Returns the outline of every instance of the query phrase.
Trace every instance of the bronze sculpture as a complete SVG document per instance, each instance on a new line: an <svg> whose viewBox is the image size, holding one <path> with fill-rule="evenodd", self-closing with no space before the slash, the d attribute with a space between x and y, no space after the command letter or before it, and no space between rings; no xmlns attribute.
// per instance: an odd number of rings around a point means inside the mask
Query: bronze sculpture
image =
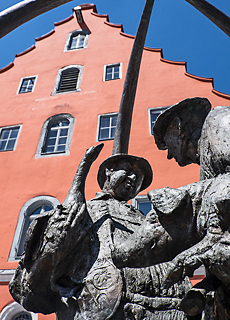
<svg viewBox="0 0 230 320"><path fill-rule="evenodd" d="M155 140L159 149L168 149L168 159L175 158L179 165L183 166L193 162L200 164L200 181L177 189L166 188L150 191L148 195L154 206L154 210L147 215L146 219L138 230L136 234L131 235L129 240L124 243L119 247L114 248L113 254L115 263L121 267L132 265L143 266L143 255L145 265L150 265L164 261L172 260L164 284L165 289L175 282L180 281L186 275L192 275L195 269L203 263L206 268L207 274L206 278L187 293L180 306L188 315L199 315L203 310L203 319L228 319L229 313L229 230L228 212L229 204L229 150L229 127L230 107L217 107L210 112L211 105L208 100L203 98L186 99L170 108L160 115L153 129ZM130 244L136 240L136 247Z"/></svg>
<svg viewBox="0 0 230 320"><path fill-rule="evenodd" d="M139 228L144 219L144 215L138 210L127 204L126 201L136 196L139 191L148 187L152 179L152 170L147 161L143 158L127 155L131 120L142 53L152 8L154 0L147 0L135 40L130 60L123 92L118 119L117 129L114 141L113 155L101 164L98 174L98 181L102 191L86 204L84 196L84 185L87 174L92 163L100 152L102 145L88 149L79 166L72 185L63 204L50 212L40 216L31 225L28 231L25 246L25 253L22 257L14 278L9 286L12 296L27 309L35 312L50 313L55 312L59 320L70 319L117 319L121 320L144 319L188 319L182 311L178 310L178 306L185 293L191 286L189 280L185 279L182 285L176 285L168 290L162 290L161 282L166 271L166 265L150 267L139 269L129 268L117 269L112 260L112 251L115 246L126 239Z"/></svg>

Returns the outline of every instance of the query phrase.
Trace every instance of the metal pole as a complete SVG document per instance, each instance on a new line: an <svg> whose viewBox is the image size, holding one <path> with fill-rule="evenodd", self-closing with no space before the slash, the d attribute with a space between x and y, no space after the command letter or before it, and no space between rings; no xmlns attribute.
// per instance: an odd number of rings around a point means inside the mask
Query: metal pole
<svg viewBox="0 0 230 320"><path fill-rule="evenodd" d="M34 18L52 9L69 2L74 0L51 0L53 1L47 0L24 0L8 8L0 13L0 39L21 25Z"/></svg>
<svg viewBox="0 0 230 320"><path fill-rule="evenodd" d="M154 0L146 0L145 6L142 15L135 39L132 50L127 71L119 110L114 141L112 154L128 153L129 138L130 134L132 115L139 73L142 55L145 41Z"/></svg>
<svg viewBox="0 0 230 320"><path fill-rule="evenodd" d="M206 1L204 0L184 0L193 6L199 11L203 14L209 19L217 26L226 34L230 37L230 18L218 9Z"/></svg>

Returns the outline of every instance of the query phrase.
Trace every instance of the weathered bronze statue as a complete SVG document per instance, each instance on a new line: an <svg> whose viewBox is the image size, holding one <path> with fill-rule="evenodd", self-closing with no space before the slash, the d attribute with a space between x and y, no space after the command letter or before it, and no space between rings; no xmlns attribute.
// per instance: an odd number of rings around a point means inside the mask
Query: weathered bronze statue
<svg viewBox="0 0 230 320"><path fill-rule="evenodd" d="M149 265L145 268L117 268L112 259L112 251L136 231L145 219L144 215L138 210L125 202L130 199L149 186L152 180L152 170L147 160L127 154L132 114L141 59L150 16L154 0L147 0L145 5L131 55L122 96L113 149L113 155L102 163L98 172L98 182L103 192L97 194L95 198L85 203L84 187L87 174L92 163L100 152L102 144L87 150L79 166L71 188L63 204L50 212L39 216L31 225L28 231L25 246L25 252L18 267L14 278L10 284L10 290L13 297L27 309L36 312L49 313L56 312L58 320L85 320L96 319L131 320L190 319L178 307L185 294L191 286L187 278L180 285L176 284L168 290L162 289L162 280L166 274L167 264L153 266Z"/></svg>
<svg viewBox="0 0 230 320"><path fill-rule="evenodd" d="M159 149L168 149L168 159L175 158L179 165L184 166L191 163L200 163L200 181L177 189L165 188L149 192L149 196L155 208L147 215L146 219L136 233L130 236L129 240L114 249L113 255L115 263L121 267L132 265L138 266L149 265L173 259L169 267L164 286L168 288L172 284L181 280L186 275L192 275L194 270L202 264L206 267L207 274L206 278L187 293L180 306L188 315L196 315L203 311L203 319L228 319L230 314L229 291L230 270L229 265L229 212L230 189L229 162L230 158L229 139L230 107L217 107L210 112L211 105L208 100L203 98L193 98L184 100L170 108L160 115L153 129L155 140ZM135 242L135 247L131 244Z"/></svg>
<svg viewBox="0 0 230 320"><path fill-rule="evenodd" d="M118 320L147 319L188 319L182 311L178 310L181 299L191 286L188 278L181 284L175 285L168 290L162 290L162 284L167 268L164 264L147 268L125 268L119 269L114 265L111 255L112 249L124 241L139 228L145 217L140 211L125 202L136 196L139 191L148 187L152 180L152 171L150 165L145 159L129 155L115 155L107 159L101 164L98 174L98 181L102 191L86 204L84 198L84 185L86 176L92 163L100 152L102 145L88 149L80 164L71 188L64 202L57 208L36 218L28 230L25 246L25 252L17 269L15 276L10 285L10 291L14 298L27 309L34 312L50 313L56 312L58 320L88 319L114 319Z"/></svg>

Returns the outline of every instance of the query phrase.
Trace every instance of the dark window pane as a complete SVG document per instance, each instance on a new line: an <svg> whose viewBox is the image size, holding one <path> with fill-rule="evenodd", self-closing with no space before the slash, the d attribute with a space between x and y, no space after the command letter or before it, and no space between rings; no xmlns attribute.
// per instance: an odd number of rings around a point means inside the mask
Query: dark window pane
<svg viewBox="0 0 230 320"><path fill-rule="evenodd" d="M157 118L160 113L161 112L157 113L151 113L151 118L152 126L154 124Z"/></svg>
<svg viewBox="0 0 230 320"><path fill-rule="evenodd" d="M114 138L115 134L115 129L117 128L112 128L111 130L111 134L110 138Z"/></svg>
<svg viewBox="0 0 230 320"><path fill-rule="evenodd" d="M69 126L69 121L65 120L63 121L61 121L61 126Z"/></svg>
<svg viewBox="0 0 230 320"><path fill-rule="evenodd" d="M47 142L47 146L54 146L56 141L56 139L54 138L50 139L50 137Z"/></svg>
<svg viewBox="0 0 230 320"><path fill-rule="evenodd" d="M62 145L57 147L57 152L64 152L65 150L65 145Z"/></svg>
<svg viewBox="0 0 230 320"><path fill-rule="evenodd" d="M68 129L61 129L60 132L60 136L67 136L68 134Z"/></svg>
<svg viewBox="0 0 230 320"><path fill-rule="evenodd" d="M14 139L10 140L9 139L5 150L10 151L8 150L13 150L14 148L14 147L16 140Z"/></svg>
<svg viewBox="0 0 230 320"><path fill-rule="evenodd" d="M7 129L6 131L6 129L2 131L1 139L7 139L9 136L10 132L11 131Z"/></svg>
<svg viewBox="0 0 230 320"><path fill-rule="evenodd" d="M57 136L57 130L50 130L49 135L50 139L52 136L52 138Z"/></svg>
<svg viewBox="0 0 230 320"><path fill-rule="evenodd" d="M39 207L33 211L31 215L36 215L40 214L42 207L43 206Z"/></svg>
<svg viewBox="0 0 230 320"><path fill-rule="evenodd" d="M110 123L110 117L101 117L100 122L100 126L101 128L108 127L109 127Z"/></svg>
<svg viewBox="0 0 230 320"><path fill-rule="evenodd" d="M45 211L49 211L53 209L53 208L49 206L45 206Z"/></svg>
<svg viewBox="0 0 230 320"><path fill-rule="evenodd" d="M13 129L12 129L10 134L10 138L17 138L18 133L19 129L17 128Z"/></svg>
<svg viewBox="0 0 230 320"><path fill-rule="evenodd" d="M117 120L117 116L113 116L112 119L111 124L112 126L116 126Z"/></svg>
<svg viewBox="0 0 230 320"><path fill-rule="evenodd" d="M7 141L0 141L0 151L4 151L5 150L5 146Z"/></svg>
<svg viewBox="0 0 230 320"><path fill-rule="evenodd" d="M67 138L68 137L63 137L65 138L59 138L58 144L66 144Z"/></svg>
<svg viewBox="0 0 230 320"><path fill-rule="evenodd" d="M53 147L49 146L50 147L47 147L45 152L47 153L51 153L54 152L54 145Z"/></svg>
<svg viewBox="0 0 230 320"><path fill-rule="evenodd" d="M100 135L99 139L103 139L102 140L104 139L108 139L109 137L109 128L105 128L104 130L103 127L100 131Z"/></svg>
<svg viewBox="0 0 230 320"><path fill-rule="evenodd" d="M139 210L143 212L145 215L150 211L152 207L151 206L151 202L141 202L143 203L139 203L138 206Z"/></svg>

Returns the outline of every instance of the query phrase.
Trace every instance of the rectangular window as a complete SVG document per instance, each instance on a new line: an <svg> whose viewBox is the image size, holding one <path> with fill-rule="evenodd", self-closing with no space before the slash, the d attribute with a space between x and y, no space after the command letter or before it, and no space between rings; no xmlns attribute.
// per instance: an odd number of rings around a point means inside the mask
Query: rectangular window
<svg viewBox="0 0 230 320"><path fill-rule="evenodd" d="M78 34L74 36L73 36L71 40L70 46L70 50L82 48L84 47L85 37L86 36L82 34Z"/></svg>
<svg viewBox="0 0 230 320"><path fill-rule="evenodd" d="M145 215L153 209L153 206L146 195L140 195L142 196L138 196L133 199L132 200L132 205L136 208L138 209Z"/></svg>
<svg viewBox="0 0 230 320"><path fill-rule="evenodd" d="M62 120L56 122L50 127L48 132L47 139L44 150L44 153L64 153L66 150L67 141L68 137L69 129L70 124L68 120Z"/></svg>
<svg viewBox="0 0 230 320"><path fill-rule="evenodd" d="M106 65L104 71L104 81L107 81L117 79L121 79L121 63L117 63L119 64Z"/></svg>
<svg viewBox="0 0 230 320"><path fill-rule="evenodd" d="M20 126L16 126L18 127L9 127L1 129L0 138L0 151L11 151L15 149L19 134L20 128Z"/></svg>
<svg viewBox="0 0 230 320"><path fill-rule="evenodd" d="M36 76L32 76L34 77L23 78L21 81L18 93L22 93L31 92L35 89L34 88L36 80Z"/></svg>
<svg viewBox="0 0 230 320"><path fill-rule="evenodd" d="M153 209L153 207L152 203L151 203L146 195L136 196L132 201L132 205L136 208L138 209L145 215Z"/></svg>
<svg viewBox="0 0 230 320"><path fill-rule="evenodd" d="M153 133L152 129L158 116L168 108L169 107L155 107L157 108L153 108L149 109L149 132L151 136Z"/></svg>
<svg viewBox="0 0 230 320"><path fill-rule="evenodd" d="M98 139L99 141L103 140L107 140L114 139L115 132L117 120L117 112L116 114L104 115L100 115L99 118L99 122Z"/></svg>

